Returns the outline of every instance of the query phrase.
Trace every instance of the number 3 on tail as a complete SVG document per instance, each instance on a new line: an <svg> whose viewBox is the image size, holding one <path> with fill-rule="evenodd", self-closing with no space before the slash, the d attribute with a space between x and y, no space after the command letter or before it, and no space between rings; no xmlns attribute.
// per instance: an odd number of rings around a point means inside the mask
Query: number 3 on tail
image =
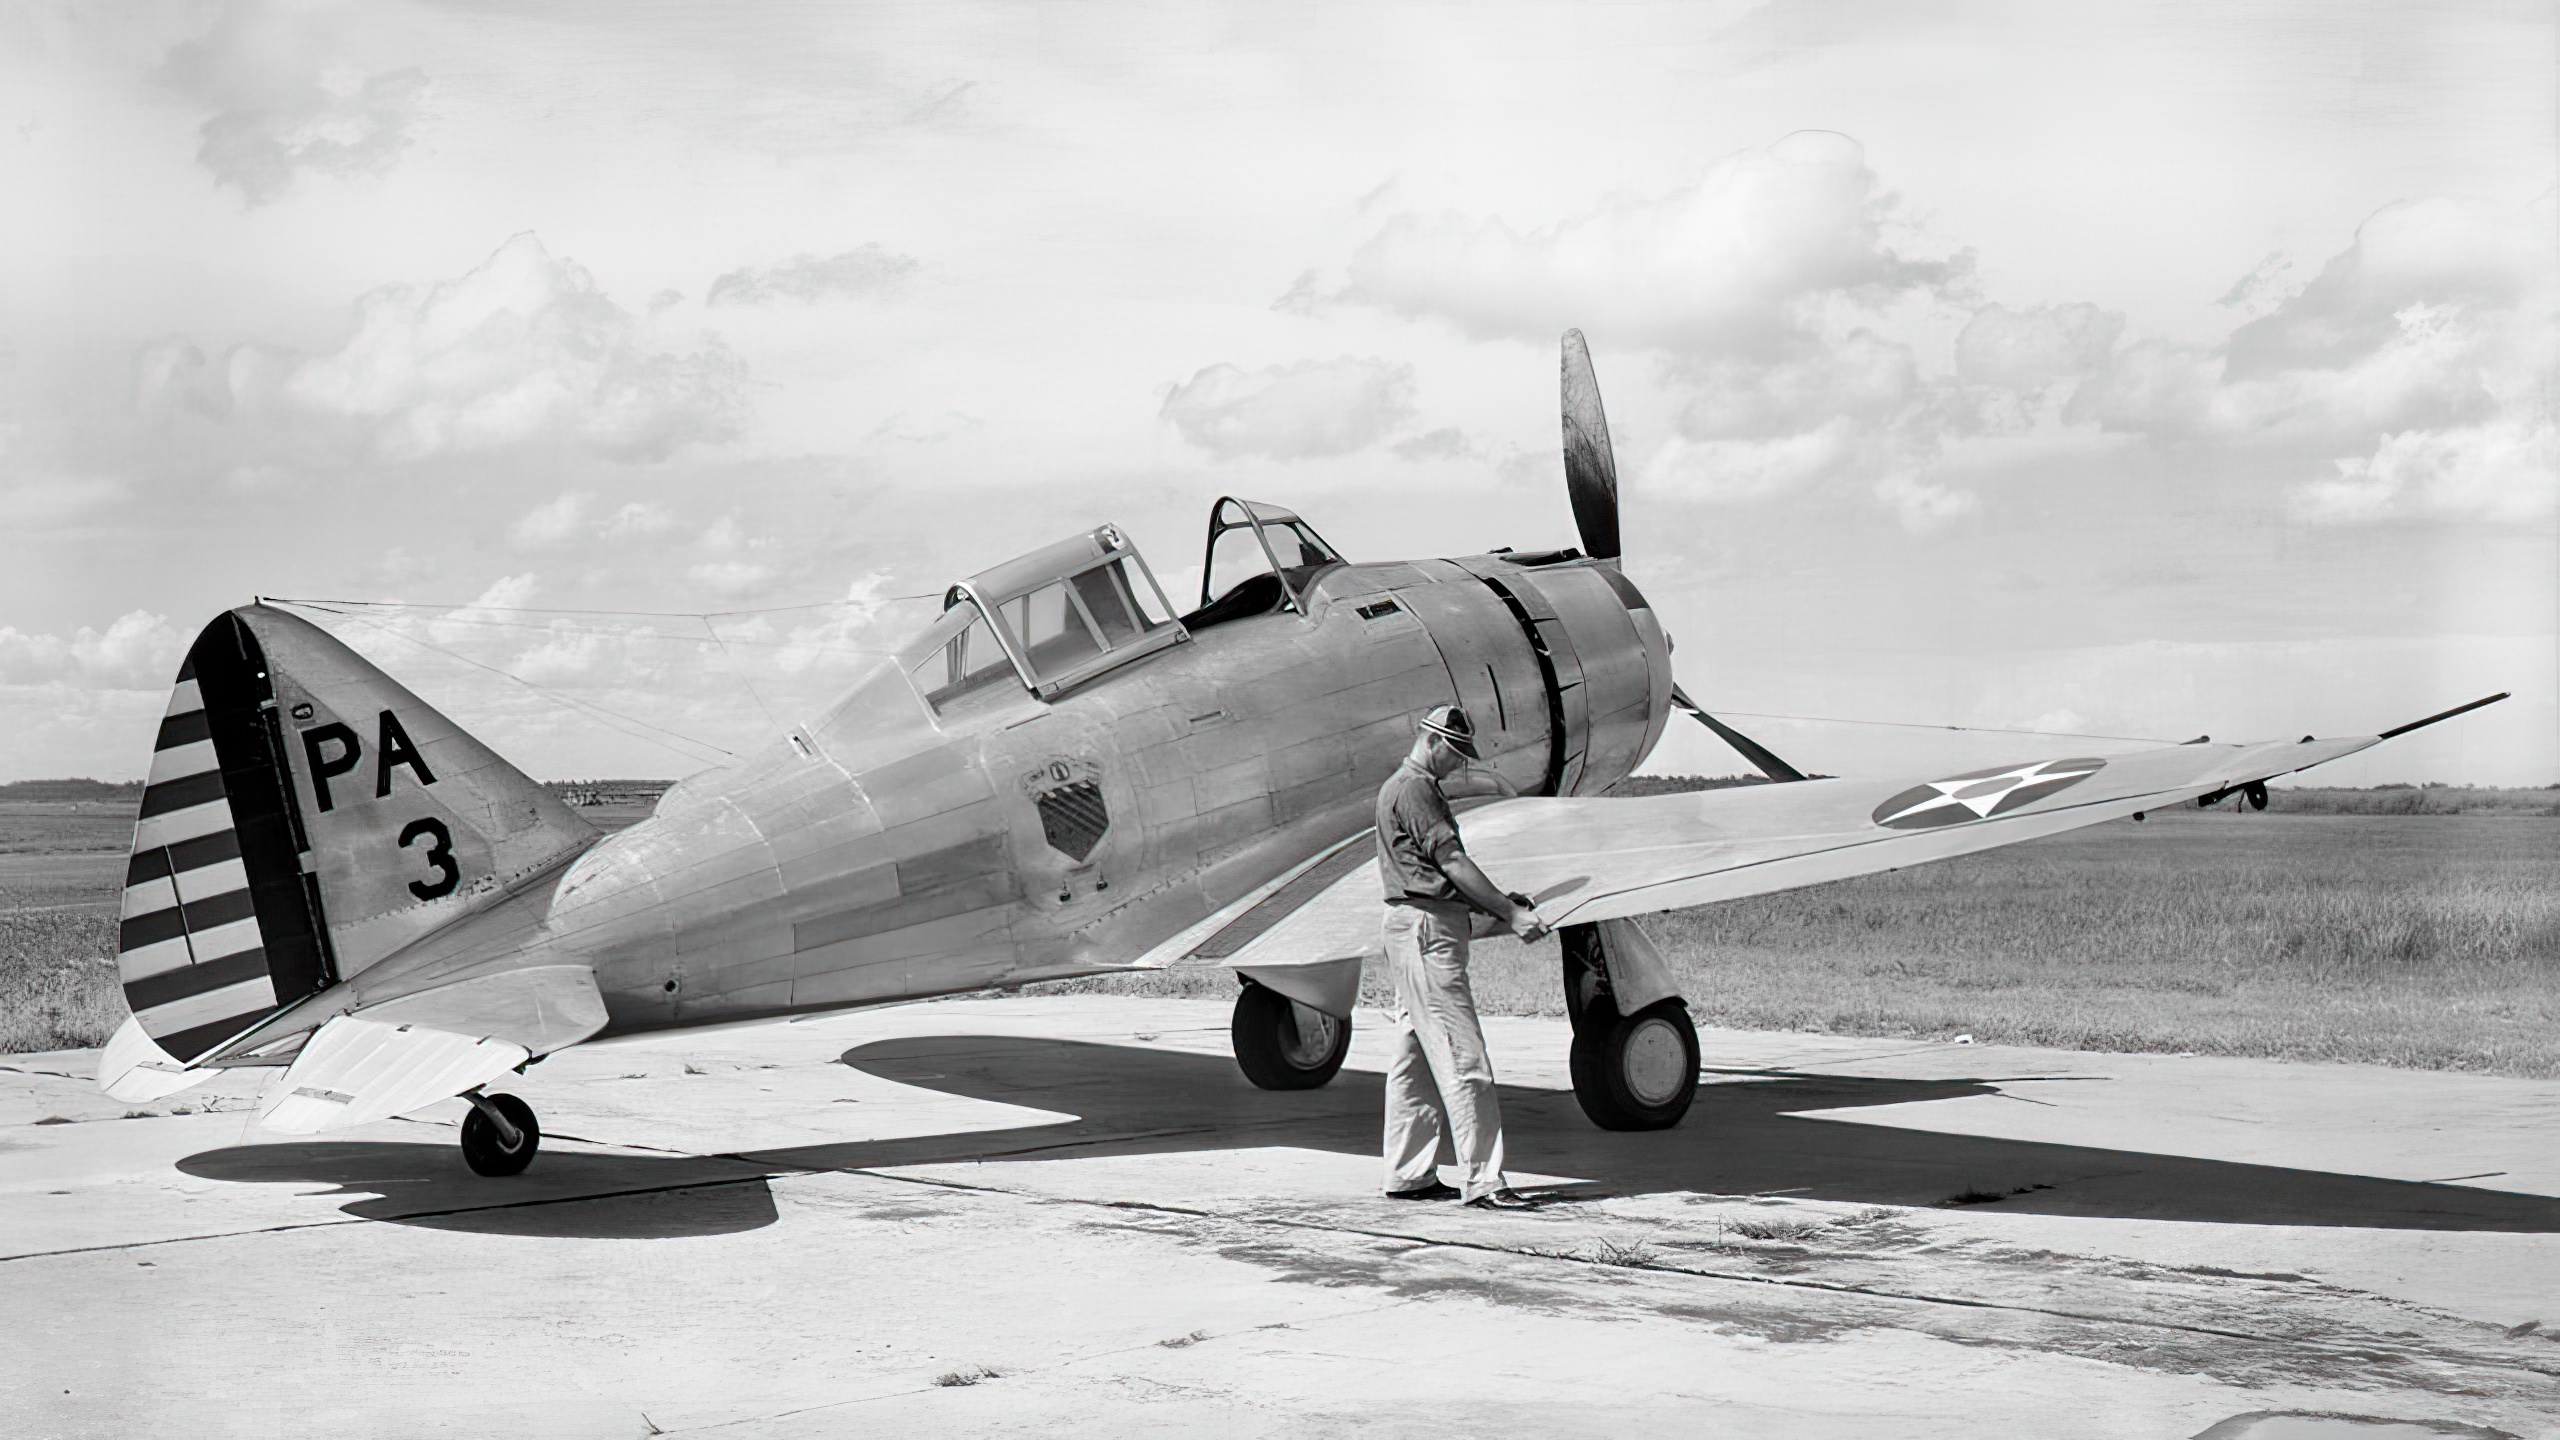
<svg viewBox="0 0 2560 1440"><path fill-rule="evenodd" d="M433 841L423 857L440 872L440 879L432 882L412 881L407 887L419 900L432 900L454 892L460 880L459 868L452 855L450 830L440 818L428 817L411 821L400 833L399 845L405 850L421 837L428 837Z"/></svg>

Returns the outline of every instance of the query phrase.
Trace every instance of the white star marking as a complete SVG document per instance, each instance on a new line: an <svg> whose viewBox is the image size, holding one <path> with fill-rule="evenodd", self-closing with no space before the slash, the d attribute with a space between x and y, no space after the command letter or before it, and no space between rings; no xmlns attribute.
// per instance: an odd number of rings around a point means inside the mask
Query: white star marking
<svg viewBox="0 0 2560 1440"><path fill-rule="evenodd" d="M2047 767L2058 762L2035 762L2003 772L1927 783L1926 787L1938 791L1941 798L1907 808L1892 817L1897 820L1938 810L1950 805L1960 805L1978 818L1987 818L2000 801L2019 786L2044 778Z"/></svg>

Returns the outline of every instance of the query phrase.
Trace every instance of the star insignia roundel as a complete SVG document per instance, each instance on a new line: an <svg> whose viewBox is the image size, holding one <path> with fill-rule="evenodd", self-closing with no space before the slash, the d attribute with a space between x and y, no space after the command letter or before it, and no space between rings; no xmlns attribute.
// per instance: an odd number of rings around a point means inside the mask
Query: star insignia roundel
<svg viewBox="0 0 2560 1440"><path fill-rule="evenodd" d="M1889 828L1920 829L1979 820L2007 814L2077 783L2103 768L2105 762L2096 758L2072 758L1973 772L1912 787L1886 800L1872 812L1873 822Z"/></svg>

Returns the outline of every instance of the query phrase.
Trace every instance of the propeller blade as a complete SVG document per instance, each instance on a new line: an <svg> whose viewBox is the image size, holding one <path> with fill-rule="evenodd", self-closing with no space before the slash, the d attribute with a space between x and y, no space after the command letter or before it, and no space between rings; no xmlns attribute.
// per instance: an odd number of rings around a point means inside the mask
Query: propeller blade
<svg viewBox="0 0 2560 1440"><path fill-rule="evenodd" d="M1753 764L1773 782L1805 781L1807 776L1759 744L1708 713L1675 684L1672 695L1674 703L1688 711L1721 739Z"/></svg>
<svg viewBox="0 0 2560 1440"><path fill-rule="evenodd" d="M1561 381L1563 450L1569 499L1586 554L1599 559L1617 559L1621 553L1617 478L1608 426L1585 338L1577 328L1563 335Z"/></svg>

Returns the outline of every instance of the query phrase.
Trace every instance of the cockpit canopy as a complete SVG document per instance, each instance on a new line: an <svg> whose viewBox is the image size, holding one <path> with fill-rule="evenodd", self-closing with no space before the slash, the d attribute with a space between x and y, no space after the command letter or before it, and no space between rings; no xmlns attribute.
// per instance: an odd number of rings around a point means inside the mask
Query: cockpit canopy
<svg viewBox="0 0 2560 1440"><path fill-rule="evenodd" d="M916 690L938 714L997 693L1016 682L1044 699L1189 638L1133 543L1115 526L1106 525L982 572L950 588L942 618L899 658Z"/></svg>
<svg viewBox="0 0 2560 1440"><path fill-rule="evenodd" d="M1225 621L1280 610L1304 613L1306 596L1315 576L1343 559L1294 512L1263 502L1223 496L1212 508L1204 557L1200 609L1182 618L1194 630Z"/></svg>

